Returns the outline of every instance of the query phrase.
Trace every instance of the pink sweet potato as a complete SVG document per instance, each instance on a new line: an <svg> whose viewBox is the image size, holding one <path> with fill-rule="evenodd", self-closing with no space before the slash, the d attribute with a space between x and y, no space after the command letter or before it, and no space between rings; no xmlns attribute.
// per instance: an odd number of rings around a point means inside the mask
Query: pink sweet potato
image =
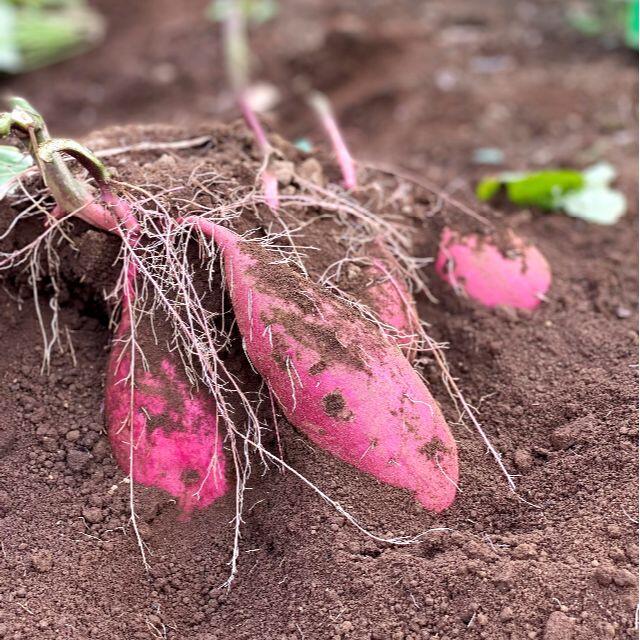
<svg viewBox="0 0 640 640"><path fill-rule="evenodd" d="M141 361L134 369L134 383L131 387L132 355L128 344L131 334L131 303L134 294L135 268L130 266L124 282L120 321L115 334L108 362L105 392L105 408L109 438L116 461L124 473L131 473L135 482L162 489L176 498L183 514L187 515L195 508L205 508L228 490L221 436L218 429L215 402L201 391L192 393L179 364L169 354L157 361L148 359L149 369L144 372ZM103 190L101 203L87 197L85 206L76 210L74 215L105 231L125 236L125 241L135 243L139 225L128 204L107 190ZM53 212L54 218L68 213L59 206Z"/></svg>
<svg viewBox="0 0 640 640"><path fill-rule="evenodd" d="M512 232L508 233L509 250L502 252L490 238L482 238L476 234L462 235L445 227L442 234L439 251L435 266L438 274L456 289L460 289L469 297L489 307L502 306L532 310L538 306L551 285L551 273L547 261L537 248L527 244Z"/></svg>
<svg viewBox="0 0 640 640"><path fill-rule="evenodd" d="M175 497L182 512L187 515L195 508L204 508L228 491L221 437L218 428L215 402L201 391L192 392L179 365L168 355L143 372L141 363L134 369L142 374L135 376L132 390L130 375L132 354L128 342L131 332L130 300L133 293L134 269L130 268L122 302L122 314L108 361L105 406L109 437L116 460L123 471L132 473L134 482L162 489Z"/></svg>
<svg viewBox="0 0 640 640"><path fill-rule="evenodd" d="M393 338L409 361L413 363L417 350L417 344L420 324L413 297L407 285L400 266L397 260L381 241L376 241L370 246L371 263L363 268L368 279L363 301L372 309L380 321L396 330Z"/></svg>
<svg viewBox="0 0 640 640"><path fill-rule="evenodd" d="M196 226L222 249L225 276L236 320L244 339L246 353L277 399L288 420L317 444L339 458L391 485L407 489L428 509L440 512L454 501L458 476L458 465L456 444L438 406L420 378L397 347L382 336L377 328L336 297L326 292L255 243L245 242L230 230L197 217L190 217L185 222Z"/></svg>

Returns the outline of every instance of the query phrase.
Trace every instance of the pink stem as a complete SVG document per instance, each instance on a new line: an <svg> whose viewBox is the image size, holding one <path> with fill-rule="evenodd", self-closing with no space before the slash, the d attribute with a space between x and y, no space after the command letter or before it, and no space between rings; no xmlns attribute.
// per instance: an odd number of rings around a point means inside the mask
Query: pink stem
<svg viewBox="0 0 640 640"><path fill-rule="evenodd" d="M270 209L275 212L279 207L279 190L277 177L269 170L265 168L262 172L262 180L265 199Z"/></svg>
<svg viewBox="0 0 640 640"><path fill-rule="evenodd" d="M265 132L258 118L248 102L245 90L238 93L237 101L243 116L247 124L252 131L259 146L264 156L263 167L261 171L261 177L264 196L268 206L275 212L279 207L279 195L277 178L269 168L269 160L272 149Z"/></svg>
<svg viewBox="0 0 640 640"><path fill-rule="evenodd" d="M123 232L118 224L118 220L122 224L127 232L136 234L139 230L139 223L133 214L129 204L115 195L106 184L100 185L101 197L106 206L94 200L87 194L87 201L83 206L74 211L66 211L58 204L52 212L53 218L59 218L66 214L71 214L83 220L92 226L117 235L123 236Z"/></svg>
<svg viewBox="0 0 640 640"><path fill-rule="evenodd" d="M309 100L312 107L316 113L325 132L328 136L332 146L343 177L344 186L349 190L355 189L357 185L357 179L355 165L353 158L350 153L329 102L325 96L319 93L314 93Z"/></svg>
<svg viewBox="0 0 640 640"><path fill-rule="evenodd" d="M241 112L248 126L251 130L264 156L263 164L260 173L265 200L268 206L275 212L279 206L279 199L277 179L269 169L269 162L272 150L262 126L250 105L247 93L247 89L249 82L250 56L245 11L238 0L233 0L228 8L228 13L223 25L223 39L227 74Z"/></svg>
<svg viewBox="0 0 640 640"><path fill-rule="evenodd" d="M107 185L101 185L101 195L102 199L110 208L113 212L115 216L123 225L128 232L134 236L138 234L140 230L140 225L133 213L130 205L125 201L115 195Z"/></svg>
<svg viewBox="0 0 640 640"><path fill-rule="evenodd" d="M251 107L247 98L246 91L241 91L238 96L237 101L243 116L247 124L254 134L256 141L265 155L271 151L271 147L266 136L266 134L259 120Z"/></svg>

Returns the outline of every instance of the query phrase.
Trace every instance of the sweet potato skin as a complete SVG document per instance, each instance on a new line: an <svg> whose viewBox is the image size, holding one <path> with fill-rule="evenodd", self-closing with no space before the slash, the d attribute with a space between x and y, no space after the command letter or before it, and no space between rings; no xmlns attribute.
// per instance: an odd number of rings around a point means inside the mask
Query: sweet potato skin
<svg viewBox="0 0 640 640"><path fill-rule="evenodd" d="M187 517L195 509L203 509L227 492L226 464L214 401L202 391L192 391L181 369L171 356L164 356L146 372L138 359L133 389L130 382L131 354L127 341L131 332L129 304L135 271L131 270L123 299L121 319L115 335L108 361L105 394L105 409L109 438L116 461L124 473L132 472L134 482L162 489L176 498L183 517ZM132 463L130 461L132 437L134 445Z"/></svg>
<svg viewBox="0 0 640 640"><path fill-rule="evenodd" d="M475 234L462 235L445 226L442 233L436 265L436 271L443 279L454 287L460 289L469 297L488 307L503 306L531 310L539 306L551 283L551 270L545 258L537 248L527 244L513 232L509 232L508 238L511 249L506 256L500 251L491 238L484 239Z"/></svg>
<svg viewBox="0 0 640 640"><path fill-rule="evenodd" d="M389 484L410 490L427 509L440 511L453 503L458 477L458 466L456 444L439 408L424 384L397 346L383 337L375 326L362 318L337 298L327 293L286 265L280 264L263 248L244 242L233 232L199 218L191 218L186 221L196 225L222 249L225 276L237 323L244 339L246 353L277 399L289 421L318 445L339 458Z"/></svg>
<svg viewBox="0 0 640 640"><path fill-rule="evenodd" d="M219 431L215 402L202 391L192 392L179 364L170 356L165 356L144 371L139 355L132 388L130 378L132 355L128 345L132 327L130 305L134 297L136 270L130 265L123 286L121 317L115 333L107 365L105 392L105 412L109 438L115 459L124 473L132 474L134 482L162 489L176 498L183 517L187 517L196 508L205 508L227 492L226 463ZM121 236L132 245L136 244L140 227L129 204L108 191L103 191L102 203L89 198L84 206L73 215L102 230ZM57 205L52 212L54 218L62 217L66 213Z"/></svg>
<svg viewBox="0 0 640 640"><path fill-rule="evenodd" d="M394 256L381 241L377 240L370 245L371 262L363 268L369 280L365 293L364 303L368 305L381 322L389 326L397 332L390 336L400 348L410 362L414 361L417 351L418 338L420 331L420 321L418 316L414 299L408 287L400 265Z"/></svg>

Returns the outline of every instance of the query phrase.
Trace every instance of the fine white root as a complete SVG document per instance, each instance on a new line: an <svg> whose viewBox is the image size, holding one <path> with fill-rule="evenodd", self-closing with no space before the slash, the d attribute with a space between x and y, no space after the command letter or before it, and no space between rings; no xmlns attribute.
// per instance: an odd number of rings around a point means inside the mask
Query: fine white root
<svg viewBox="0 0 640 640"><path fill-rule="evenodd" d="M122 278L122 286L127 291L128 303L123 311L129 315L130 335L129 346L130 369L127 382L129 386L129 410L127 418L129 425L129 498L130 520L141 555L144 568L147 573L150 568L147 558L145 544L140 533L135 505L134 482L134 458L136 445L134 435L135 407L134 403L136 374L136 357L140 349L137 340L137 319L135 309L135 301L139 299L135 278L132 283L129 278L131 267L129 256L125 255L123 259Z"/></svg>

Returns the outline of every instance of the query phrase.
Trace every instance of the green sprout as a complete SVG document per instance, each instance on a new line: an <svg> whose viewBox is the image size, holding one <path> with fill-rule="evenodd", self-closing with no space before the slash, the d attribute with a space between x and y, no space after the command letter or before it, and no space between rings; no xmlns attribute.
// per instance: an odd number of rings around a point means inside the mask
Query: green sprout
<svg viewBox="0 0 640 640"><path fill-rule="evenodd" d="M569 23L576 29L587 36L598 37L611 42L624 42L628 47L638 49L638 34L639 4L638 0L590 0L572 5L568 11L567 16Z"/></svg>
<svg viewBox="0 0 640 640"><path fill-rule="evenodd" d="M626 210L626 200L623 194L609 185L617 177L614 167L607 163L601 162L582 171L567 169L558 169L533 172L507 172L481 180L476 189L476 196L483 201L489 201L500 193L504 193L509 201L519 206L534 206L547 211L555 211L560 210L573 217L577 217L592 223L608 225L617 222Z"/></svg>
<svg viewBox="0 0 640 640"><path fill-rule="evenodd" d="M68 213L82 208L92 199L87 185L73 176L63 159L62 153L72 156L86 169L95 180L101 191L108 190L108 173L102 162L90 151L82 145L72 140L51 138L41 115L25 99L14 97L9 100L11 111L0 113L0 138L14 136L26 149L41 172L44 181L60 208Z"/></svg>

